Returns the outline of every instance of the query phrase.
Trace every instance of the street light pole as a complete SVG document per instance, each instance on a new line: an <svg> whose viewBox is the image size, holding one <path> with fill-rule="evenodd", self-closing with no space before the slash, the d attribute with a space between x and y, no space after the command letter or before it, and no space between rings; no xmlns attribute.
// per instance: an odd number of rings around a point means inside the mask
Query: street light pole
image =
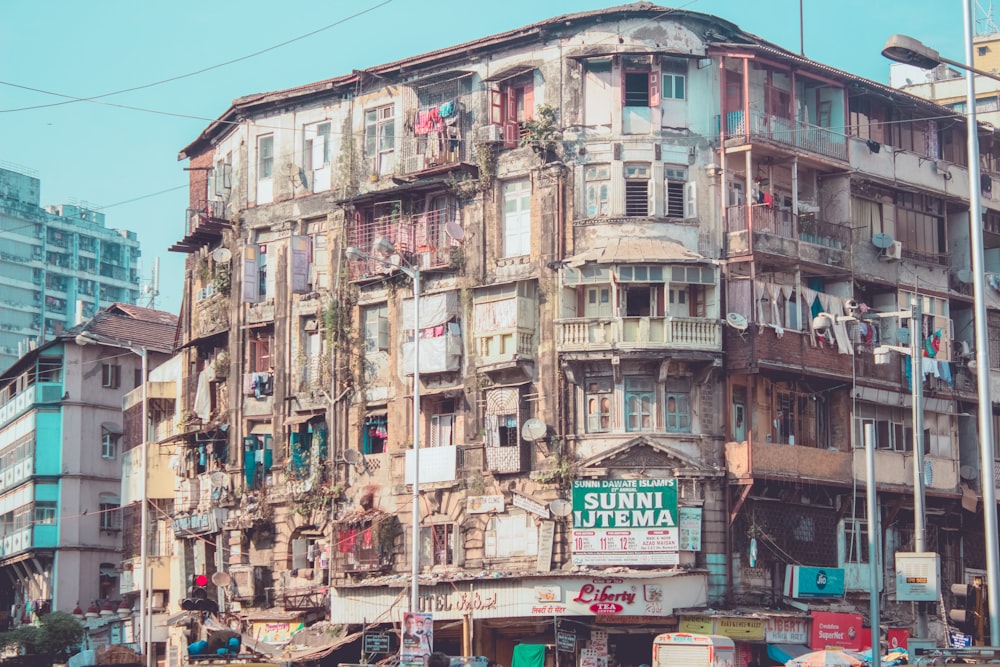
<svg viewBox="0 0 1000 667"><path fill-rule="evenodd" d="M365 252L355 247L348 247L344 253L349 260L365 259L377 262L387 267L398 269L411 278L413 287L413 346L412 419L413 463L411 549L411 572L409 612L419 612L420 535L419 506L420 476L420 301L422 289L420 268L411 265L405 266ZM373 247L380 248L392 245L383 239L377 239Z"/></svg>
<svg viewBox="0 0 1000 667"><path fill-rule="evenodd" d="M973 0L962 0L965 47L965 64L944 58L935 50L910 37L892 34L882 52L889 59L929 70L943 63L966 71L966 107L969 195L969 217L971 260L974 295L974 321L977 375L980 481L982 490L991 642L1000 642L1000 563L998 557L996 490L992 473L994 456L989 347L987 318L984 249L982 218L979 147L976 114L975 74L999 81L1000 76L973 67Z"/></svg>

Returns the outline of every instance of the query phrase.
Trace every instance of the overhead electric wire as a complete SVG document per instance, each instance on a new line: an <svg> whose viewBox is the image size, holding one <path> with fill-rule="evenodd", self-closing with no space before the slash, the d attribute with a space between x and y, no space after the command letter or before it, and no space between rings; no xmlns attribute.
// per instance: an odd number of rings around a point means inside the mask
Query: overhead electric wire
<svg viewBox="0 0 1000 667"><path fill-rule="evenodd" d="M333 28L375 10L392 2L392 0L382 0L382 2L360 11L334 22L298 36L248 54L190 72L170 77L149 83L87 97L78 97L15 84L10 82L0 81L0 85L5 85L29 90L59 97L70 98L65 101L17 108L0 110L0 113L8 113L52 107L81 101L94 102L103 98L144 89L187 78L243 61L275 50Z"/></svg>

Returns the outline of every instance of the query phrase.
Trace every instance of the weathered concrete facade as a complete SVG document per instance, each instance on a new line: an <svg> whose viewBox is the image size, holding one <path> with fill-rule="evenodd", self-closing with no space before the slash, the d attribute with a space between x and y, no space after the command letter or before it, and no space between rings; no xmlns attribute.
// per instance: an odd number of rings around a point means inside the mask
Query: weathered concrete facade
<svg viewBox="0 0 1000 667"><path fill-rule="evenodd" d="M191 223L175 249L190 254L183 321L189 384L206 383L186 451L188 480L224 472L217 502L195 512L219 512L179 545L187 573L225 571L233 578L224 596L235 625L266 618L388 628L408 605L414 445L420 448L420 609L448 622L436 630L435 649L509 659L513 641L552 638L552 617L570 617L588 631L615 623L599 605L581 606L594 582L646 593L619 613L632 634L611 633L621 662L647 663L653 634L684 622L686 608L756 609L781 604L784 573L794 563L844 569L849 601L871 590L857 545L856 489L863 469L857 434L867 420L878 429L886 572L912 529L905 378L899 319L876 315L910 308L912 294L923 299L937 375L927 380L928 486L949 581L962 577L961 537L944 532L959 519L964 479L959 474L974 398L960 343L970 341L971 300L958 279L969 234L960 119L933 105L790 54L712 16L639 4L567 17L299 88L240 99L180 155L192 166ZM685 526L657 548L642 548L645 531L592 549L582 528L585 488L637 488L648 483L671 489ZM889 344L890 365L875 365L874 348ZM415 365L420 377L419 411L412 410ZM419 314L413 304L416 277L421 283ZM749 540L762 547L748 562Z"/></svg>

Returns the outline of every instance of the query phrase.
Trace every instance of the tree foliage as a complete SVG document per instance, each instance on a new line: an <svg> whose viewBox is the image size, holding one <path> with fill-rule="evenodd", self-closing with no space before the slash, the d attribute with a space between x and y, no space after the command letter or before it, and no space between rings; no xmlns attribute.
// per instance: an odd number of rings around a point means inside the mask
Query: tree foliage
<svg viewBox="0 0 1000 667"><path fill-rule="evenodd" d="M0 634L0 647L17 647L25 654L36 654L50 655L62 662L78 649L86 633L84 626L72 614L57 611L42 616L38 625L23 625L11 631Z"/></svg>

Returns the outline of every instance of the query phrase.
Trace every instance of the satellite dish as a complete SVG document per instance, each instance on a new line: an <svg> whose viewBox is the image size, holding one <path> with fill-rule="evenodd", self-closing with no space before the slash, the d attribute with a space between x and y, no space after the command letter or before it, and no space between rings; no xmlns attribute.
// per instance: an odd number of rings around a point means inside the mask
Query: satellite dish
<svg viewBox="0 0 1000 667"><path fill-rule="evenodd" d="M748 321L746 317L739 313L731 312L726 315L726 322L732 327L738 331L742 332L748 328Z"/></svg>
<svg viewBox="0 0 1000 667"><path fill-rule="evenodd" d="M524 440L531 442L535 442L541 439L546 435L548 428L545 422L536 418L526 420L521 428L521 435Z"/></svg>
<svg viewBox="0 0 1000 667"><path fill-rule="evenodd" d="M557 498L549 503L549 508L553 515L559 517L564 517L570 515L572 511L572 506L570 502L561 498Z"/></svg>
<svg viewBox="0 0 1000 667"><path fill-rule="evenodd" d="M350 449L346 449L343 454L343 460L348 463L354 465L358 465L363 461L363 457L362 453L358 450Z"/></svg>
<svg viewBox="0 0 1000 667"><path fill-rule="evenodd" d="M832 327L833 321L830 315L826 313L821 313L815 317L812 322L812 328L815 330L824 330Z"/></svg>
<svg viewBox="0 0 1000 667"><path fill-rule="evenodd" d="M965 480L975 480L978 476L978 470L974 466L968 465L964 465L960 467L960 477Z"/></svg>
<svg viewBox="0 0 1000 667"><path fill-rule="evenodd" d="M462 241L464 238L464 229L453 219L446 221L445 227L445 231L448 235L448 236L457 241Z"/></svg>
<svg viewBox="0 0 1000 667"><path fill-rule="evenodd" d="M213 488L221 488L225 486L227 481L227 476L225 472L220 471L216 471L210 474L210 478L211 484Z"/></svg>
<svg viewBox="0 0 1000 667"><path fill-rule="evenodd" d="M883 250L888 248L893 245L894 241L893 237L891 235L883 233L877 233L872 236L872 242L875 247Z"/></svg>
<svg viewBox="0 0 1000 667"><path fill-rule="evenodd" d="M972 282L973 277L972 273L970 269L961 269L957 271L956 276L959 282L968 284Z"/></svg>
<svg viewBox="0 0 1000 667"><path fill-rule="evenodd" d="M216 571L211 577L212 583L219 587L226 587L230 585L231 581L231 577L229 573L221 571Z"/></svg>
<svg viewBox="0 0 1000 667"><path fill-rule="evenodd" d="M213 260L218 263L228 263L231 258L231 252L228 248L220 247L213 251L212 256Z"/></svg>

